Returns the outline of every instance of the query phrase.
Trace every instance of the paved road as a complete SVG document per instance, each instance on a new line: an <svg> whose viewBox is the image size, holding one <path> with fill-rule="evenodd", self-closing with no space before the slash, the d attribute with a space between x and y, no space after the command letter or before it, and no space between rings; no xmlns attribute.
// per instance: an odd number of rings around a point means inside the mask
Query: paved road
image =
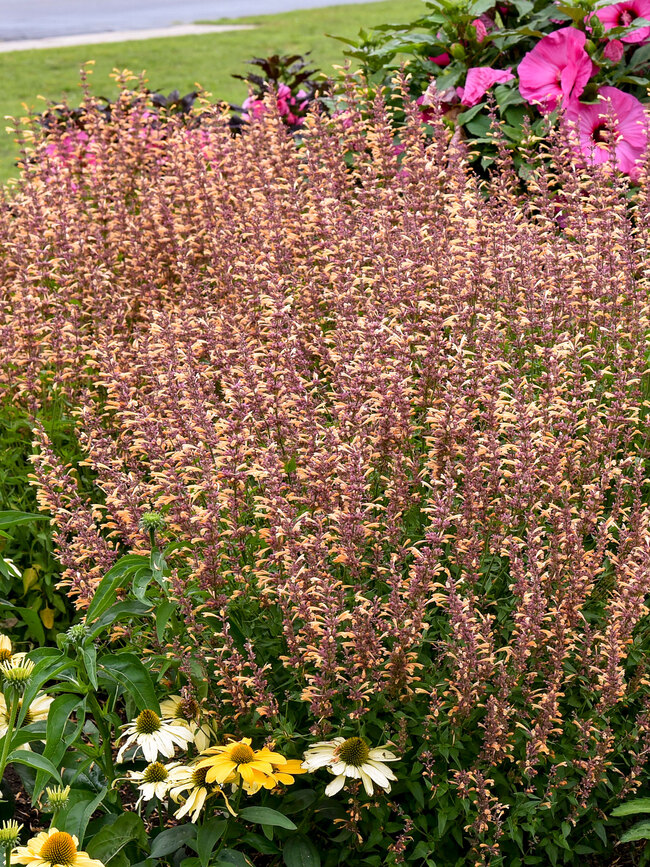
<svg viewBox="0 0 650 867"><path fill-rule="evenodd" d="M0 40L29 39L108 31L157 28L206 20L272 13L337 4L352 4L360 0L0 0Z"/></svg>

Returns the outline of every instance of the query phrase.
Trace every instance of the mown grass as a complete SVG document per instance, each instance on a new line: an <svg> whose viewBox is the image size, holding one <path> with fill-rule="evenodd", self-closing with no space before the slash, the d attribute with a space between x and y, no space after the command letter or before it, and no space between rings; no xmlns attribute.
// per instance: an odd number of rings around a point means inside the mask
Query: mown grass
<svg viewBox="0 0 650 867"><path fill-rule="evenodd" d="M79 69L86 61L95 60L93 76L95 92L110 97L116 92L107 77L114 68L146 71L150 87L167 92L177 87L183 93L190 91L198 83L217 98L233 102L241 101L246 93L243 83L232 78L232 74L244 72L246 59L276 53L310 52L315 64L325 71L343 60L343 45L325 34L353 37L363 27L411 19L424 9L423 0L385 0L380 2L305 10L273 15L237 19L237 23L250 23L258 26L254 30L127 42L14 52L0 54L0 79L3 83L0 110L1 116L21 116L45 104L38 97L56 101L65 96L73 103L79 99ZM0 133L0 180L4 181L15 175L16 146L12 135Z"/></svg>

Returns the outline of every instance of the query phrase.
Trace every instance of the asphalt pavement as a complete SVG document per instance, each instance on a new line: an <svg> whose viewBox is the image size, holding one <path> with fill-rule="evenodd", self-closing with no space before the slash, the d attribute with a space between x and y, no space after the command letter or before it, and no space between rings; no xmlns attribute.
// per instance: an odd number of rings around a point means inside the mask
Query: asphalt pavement
<svg viewBox="0 0 650 867"><path fill-rule="evenodd" d="M81 0L0 0L0 41L38 39L117 31L157 29L190 24L198 21L266 14L332 5L346 5L359 2L359 0L181 0Z"/></svg>

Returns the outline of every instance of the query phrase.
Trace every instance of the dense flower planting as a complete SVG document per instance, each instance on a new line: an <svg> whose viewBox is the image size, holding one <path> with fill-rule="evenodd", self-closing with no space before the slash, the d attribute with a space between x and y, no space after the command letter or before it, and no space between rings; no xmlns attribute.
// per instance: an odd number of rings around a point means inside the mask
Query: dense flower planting
<svg viewBox="0 0 650 867"><path fill-rule="evenodd" d="M2 383L34 418L34 479L42 509L51 515L64 582L88 620L65 644L93 684L92 639L103 628L135 650L129 665L158 672L159 697L174 702L163 719L150 701L124 723L119 757L148 764L127 773L145 803L166 791L196 820L206 800L224 806L233 783L246 802L282 785L312 794L305 820L321 863L383 865L410 859L431 865L577 863L593 852L610 858L614 838L603 822L617 803L648 783L650 696L647 673L650 512L647 495L648 319L650 208L648 163L638 166L638 187L602 166L575 163L571 140L556 132L523 190L502 138L496 135L497 170L485 185L472 173L465 148L434 112L427 132L402 80L403 150L395 153L392 116L379 95L368 108L350 86L346 112L306 117L299 149L288 135L273 94L255 124L233 137L226 112L203 115L200 138L172 116L153 147L143 118L117 103L109 127L90 98L83 109L93 160L56 161L49 141L35 141L21 181L0 210ZM54 399L73 416L82 458L73 466L61 458L39 418ZM197 762L164 764L203 727L211 744ZM58 824L52 829L82 864L100 852ZM268 838L246 837L253 864L281 863ZM52 835L19 849L22 858L40 858ZM119 599L113 619L105 619L111 593ZM119 669L103 656L107 684ZM96 761L110 774L110 755Z"/></svg>
<svg viewBox="0 0 650 867"><path fill-rule="evenodd" d="M503 120L504 135L522 175L528 171L527 155L519 151L531 134L544 136L562 114L577 128L572 143L576 160L611 165L635 178L647 146L648 122L644 109L650 77L650 4L645 0L615 3L608 2L565 4L543 0L496 3L490 0L460 3L436 0L426 4L428 11L414 22L363 34L349 54L360 61L372 81L388 84L396 68L405 63L411 76L411 93L417 97L426 123L433 105L443 109L448 125L472 141L474 154L481 157L482 168L492 163L495 154L489 134L492 111Z"/></svg>

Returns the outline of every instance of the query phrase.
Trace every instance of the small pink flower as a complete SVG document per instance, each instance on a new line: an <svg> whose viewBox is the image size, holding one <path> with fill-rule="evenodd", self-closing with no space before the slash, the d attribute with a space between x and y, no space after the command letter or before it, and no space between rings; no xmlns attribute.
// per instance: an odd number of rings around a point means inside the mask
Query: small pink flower
<svg viewBox="0 0 650 867"><path fill-rule="evenodd" d="M510 69L502 70L496 70L489 67L473 67L468 70L464 89L460 87L457 91L463 105L469 107L473 106L479 103L490 88L495 84L507 82L515 78Z"/></svg>
<svg viewBox="0 0 650 867"><path fill-rule="evenodd" d="M447 66L451 61L450 55L446 52L445 52L435 56L430 56L428 59L435 64L443 68Z"/></svg>
<svg viewBox="0 0 650 867"><path fill-rule="evenodd" d="M625 49L623 43L615 38L606 44L603 53L604 57L614 63L618 63L622 59Z"/></svg>
<svg viewBox="0 0 650 867"><path fill-rule="evenodd" d="M487 36L488 31L484 22L480 18L476 18L470 23L474 28L476 32L476 39L478 43L482 43Z"/></svg>
<svg viewBox="0 0 650 867"><path fill-rule="evenodd" d="M648 139L648 123L643 106L635 97L611 86L602 86L598 92L600 102L596 104L585 104L575 101L567 108L566 118L576 124L579 143L577 150L583 154L593 166L613 161L615 167L634 178L639 172L639 161L643 158L646 151Z"/></svg>
<svg viewBox="0 0 650 867"><path fill-rule="evenodd" d="M573 27L567 27L553 32L542 38L530 52L524 56L518 67L520 82L519 88L521 94L527 101L538 105L542 113L553 111L562 100L567 101L579 97L593 72L593 64L585 49L586 35Z"/></svg>
<svg viewBox="0 0 650 867"><path fill-rule="evenodd" d="M593 13L601 22L606 30L616 27L629 27L637 17L650 20L650 0L624 0L621 2L602 7ZM650 27L641 27L633 32L620 38L623 42L630 43L647 42L650 38Z"/></svg>
<svg viewBox="0 0 650 867"><path fill-rule="evenodd" d="M265 113L266 109L263 100L253 96L249 96L242 104L244 111L242 114L243 119L248 121L258 119Z"/></svg>

